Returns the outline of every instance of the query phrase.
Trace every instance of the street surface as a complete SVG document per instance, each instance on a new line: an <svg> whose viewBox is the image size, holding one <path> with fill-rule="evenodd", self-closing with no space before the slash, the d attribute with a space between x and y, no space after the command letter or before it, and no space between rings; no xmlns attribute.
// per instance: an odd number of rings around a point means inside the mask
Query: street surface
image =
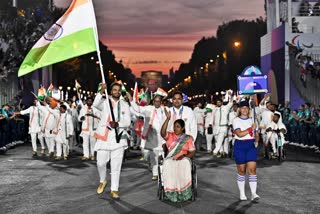
<svg viewBox="0 0 320 214"><path fill-rule="evenodd" d="M46 157L39 157L34 160L31 156L31 145L23 145L9 150L6 154L0 156L0 214L24 214L61 213L65 214L78 213L110 214L115 213L134 213L141 214L148 213L152 214L159 213L171 214L182 213L272 213L315 213L320 213L320 155L309 149L288 145L288 159L281 164L276 160L265 160L260 153L258 164L258 193L262 200L257 204L248 201L242 202L238 200L239 195L236 182L236 167L234 161L229 159L217 159L202 151L197 154L196 158L198 178L198 197L196 201L176 204L159 201L157 197L157 182L151 181L151 175L146 162L139 160L139 151L133 151L129 153L127 161L123 164L120 185L120 201L111 200L109 193L110 184L109 183L104 194L100 195L95 194L98 183L98 175L94 161L84 162L80 160L80 153L74 154L69 161L57 161L51 160ZM246 196L250 198L250 191L248 183L246 183Z"/></svg>

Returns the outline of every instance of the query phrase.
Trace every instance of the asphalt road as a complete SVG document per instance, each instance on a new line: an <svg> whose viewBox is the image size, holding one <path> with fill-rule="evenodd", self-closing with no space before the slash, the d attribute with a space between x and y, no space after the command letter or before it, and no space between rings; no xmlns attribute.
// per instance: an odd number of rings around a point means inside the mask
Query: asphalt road
<svg viewBox="0 0 320 214"><path fill-rule="evenodd" d="M23 145L9 150L5 155L0 155L0 214L61 213L65 214L72 213L111 213L163 213L167 214L184 213L288 213L320 213L320 155L311 150L292 146L287 147L288 157L285 162L280 163L276 160L264 160L261 154L258 163L258 193L262 199L256 204L249 201L239 202L239 195L236 183L236 167L234 161L229 159L217 159L204 152L199 152L196 157L198 180L198 197L196 201L175 204L168 202L159 201L157 197L157 182L151 181L151 174L145 162L139 160L137 151L130 152L128 159L123 165L120 186L120 192L121 200L115 201L109 197L110 186L109 183L104 194L100 195L95 194L98 183L98 175L94 161L84 162L80 160L80 153L74 155L69 161L57 161L51 160L46 157L40 157L35 159L31 158L31 145ZM246 188L247 197L250 198L250 192L248 182Z"/></svg>

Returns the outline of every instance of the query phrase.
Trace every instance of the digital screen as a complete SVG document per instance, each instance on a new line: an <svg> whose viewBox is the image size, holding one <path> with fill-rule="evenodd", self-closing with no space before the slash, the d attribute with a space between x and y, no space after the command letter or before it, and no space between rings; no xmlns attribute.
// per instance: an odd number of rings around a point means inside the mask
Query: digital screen
<svg viewBox="0 0 320 214"><path fill-rule="evenodd" d="M265 75L260 75L256 76L238 76L238 88L239 94L249 94L264 93L268 93L268 89L267 76Z"/></svg>

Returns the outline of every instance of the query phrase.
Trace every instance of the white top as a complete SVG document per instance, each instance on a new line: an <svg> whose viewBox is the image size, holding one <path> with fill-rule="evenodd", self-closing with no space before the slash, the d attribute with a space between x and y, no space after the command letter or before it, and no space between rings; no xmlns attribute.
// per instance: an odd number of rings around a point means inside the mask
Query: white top
<svg viewBox="0 0 320 214"><path fill-rule="evenodd" d="M171 114L171 118L169 122L167 131L169 132L173 132L173 125L175 120L180 119L184 120L185 124L185 130L186 134L191 135L193 138L195 140L197 136L197 124L195 115L192 109L186 106L182 106L178 109L177 109L174 107L169 108Z"/></svg>
<svg viewBox="0 0 320 214"><path fill-rule="evenodd" d="M32 106L27 109L20 112L22 116L23 115L29 114L29 134L33 133L37 133L41 132L42 120L42 113L36 106Z"/></svg>
<svg viewBox="0 0 320 214"><path fill-rule="evenodd" d="M245 118L247 119L236 117L233 121L233 127L234 131L238 130L239 128L242 132L243 131L251 127L253 123L253 120L250 118ZM254 136L252 137L248 134L242 137L240 137L235 134L235 139L242 140L250 140L255 139Z"/></svg>
<svg viewBox="0 0 320 214"><path fill-rule="evenodd" d="M121 100L115 101L110 97L109 98L112 104L112 107L110 104L110 108L113 108L115 119L119 124L118 131L119 135L122 131L123 133L120 141L118 144L116 141L115 129L110 128L108 118L111 120L111 114L107 107L106 99L104 99L100 93L98 93L93 103L93 107L99 110L101 114L101 118L98 125L96 132L95 130L97 141L95 145L95 151L102 150L115 150L122 147L127 148L127 140L125 136L128 136L126 129L131 126L131 119L129 105L125 101ZM118 109L120 110L118 113Z"/></svg>

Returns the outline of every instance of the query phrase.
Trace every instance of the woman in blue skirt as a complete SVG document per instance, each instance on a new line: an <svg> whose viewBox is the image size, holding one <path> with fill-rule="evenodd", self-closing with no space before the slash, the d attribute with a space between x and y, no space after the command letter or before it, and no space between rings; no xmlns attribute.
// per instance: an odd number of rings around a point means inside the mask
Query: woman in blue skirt
<svg viewBox="0 0 320 214"><path fill-rule="evenodd" d="M257 126L251 118L249 114L250 110L248 101L241 101L238 116L233 121L233 126L235 135L234 154L235 162L236 160L238 174L237 175L237 183L239 188L241 201L247 200L245 193L245 175L248 170L248 178L251 191L251 200L255 201L259 201L259 196L256 194L257 186L256 163L257 159L257 148L259 139L259 135L256 131Z"/></svg>

